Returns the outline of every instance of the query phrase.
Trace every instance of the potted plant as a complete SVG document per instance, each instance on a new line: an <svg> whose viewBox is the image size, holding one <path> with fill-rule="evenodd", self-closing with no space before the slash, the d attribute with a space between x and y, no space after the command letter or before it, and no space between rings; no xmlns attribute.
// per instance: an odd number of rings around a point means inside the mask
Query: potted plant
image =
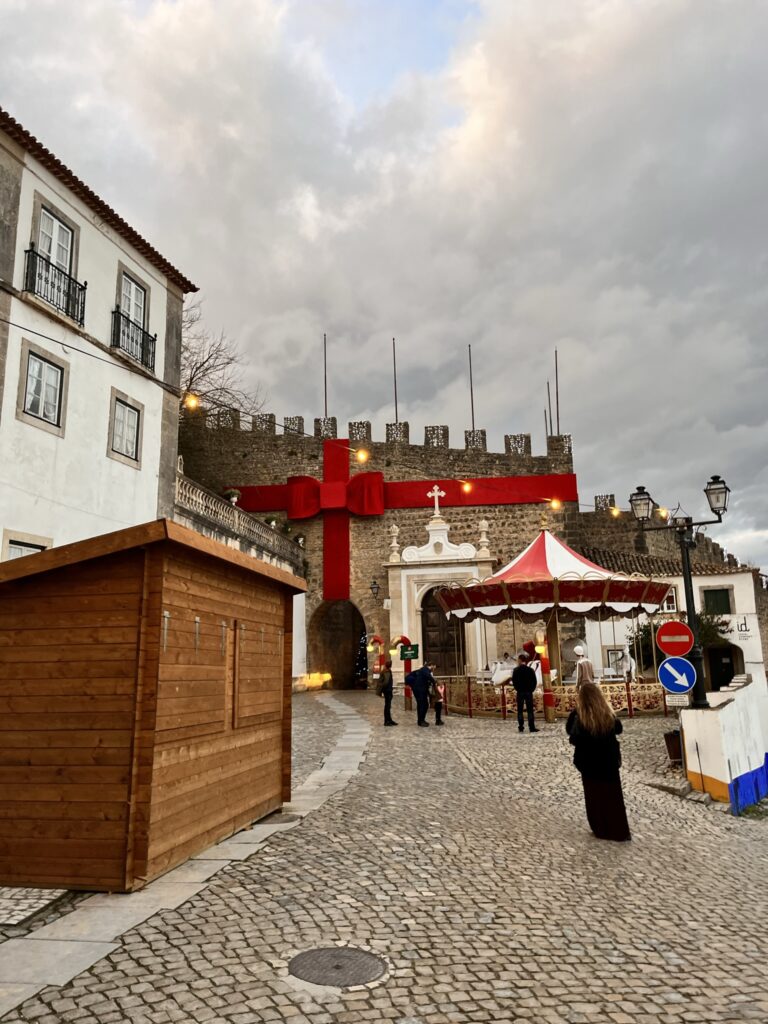
<svg viewBox="0 0 768 1024"><path fill-rule="evenodd" d="M223 491L223 496L234 506L241 497L241 491L236 488L228 488Z"/></svg>

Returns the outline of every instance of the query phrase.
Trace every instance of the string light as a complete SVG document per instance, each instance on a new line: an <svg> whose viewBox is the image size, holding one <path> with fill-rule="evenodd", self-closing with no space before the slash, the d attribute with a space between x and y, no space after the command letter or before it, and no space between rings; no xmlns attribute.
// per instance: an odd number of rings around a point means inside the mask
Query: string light
<svg viewBox="0 0 768 1024"><path fill-rule="evenodd" d="M621 514L621 510L617 507L613 506L610 510L610 514L615 518L619 517Z"/></svg>
<svg viewBox="0 0 768 1024"><path fill-rule="evenodd" d="M550 506L552 510L558 510L562 508L562 503L560 499L554 498L550 502Z"/></svg>
<svg viewBox="0 0 768 1024"><path fill-rule="evenodd" d="M659 507L658 512L659 516L663 519L668 519L670 514L668 509L663 507Z"/></svg>
<svg viewBox="0 0 768 1024"><path fill-rule="evenodd" d="M188 410L193 411L199 408L200 402L199 397L191 392L184 396L183 404L184 408Z"/></svg>
<svg viewBox="0 0 768 1024"><path fill-rule="evenodd" d="M469 481L463 480L465 481L461 481L461 489L463 493L471 493L472 489L473 489L472 485Z"/></svg>
<svg viewBox="0 0 768 1024"><path fill-rule="evenodd" d="M368 461L369 457L369 452L364 449L357 449L355 453L355 457L358 463L364 463Z"/></svg>

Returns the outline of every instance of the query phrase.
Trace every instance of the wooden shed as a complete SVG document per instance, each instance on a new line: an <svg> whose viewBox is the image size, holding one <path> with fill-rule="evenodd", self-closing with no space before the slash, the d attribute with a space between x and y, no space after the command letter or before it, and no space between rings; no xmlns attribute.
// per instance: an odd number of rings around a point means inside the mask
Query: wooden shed
<svg viewBox="0 0 768 1024"><path fill-rule="evenodd" d="M299 578L164 519L0 564L0 884L131 891L221 839L274 810L290 797L292 596L306 587Z"/></svg>

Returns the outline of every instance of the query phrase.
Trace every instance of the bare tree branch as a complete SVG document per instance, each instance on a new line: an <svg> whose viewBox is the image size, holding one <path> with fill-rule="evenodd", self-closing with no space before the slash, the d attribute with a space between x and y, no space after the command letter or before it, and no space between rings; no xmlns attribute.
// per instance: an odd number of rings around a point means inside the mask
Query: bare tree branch
<svg viewBox="0 0 768 1024"><path fill-rule="evenodd" d="M244 358L235 341L222 332L216 335L204 326L201 301L197 300L185 306L182 317L181 375L182 407L186 396L195 395L202 407L214 411L232 409L242 414L254 415L262 409L264 401L260 385L249 382Z"/></svg>

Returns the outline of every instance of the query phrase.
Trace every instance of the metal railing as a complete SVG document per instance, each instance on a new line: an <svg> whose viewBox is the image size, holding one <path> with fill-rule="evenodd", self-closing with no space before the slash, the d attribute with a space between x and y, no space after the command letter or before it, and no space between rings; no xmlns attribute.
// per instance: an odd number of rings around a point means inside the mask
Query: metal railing
<svg viewBox="0 0 768 1024"><path fill-rule="evenodd" d="M25 253L25 276L24 289L40 298L74 321L80 326L84 325L85 302L87 282L81 284L73 277L57 266L31 245Z"/></svg>
<svg viewBox="0 0 768 1024"><path fill-rule="evenodd" d="M112 347L119 348L154 373L157 335L152 336L139 324L123 313L118 305L112 315Z"/></svg>
<svg viewBox="0 0 768 1024"><path fill-rule="evenodd" d="M469 717L494 717L505 719L516 715L516 694L510 683L495 684L468 676L438 677L445 684L447 710L451 713L463 714ZM601 683L600 688L616 714L632 718L640 714L668 714L663 687L656 681L640 678L631 682ZM575 708L576 686L556 686L552 687L556 717L566 717ZM540 687L534 692L534 708L537 713L543 714L543 695Z"/></svg>
<svg viewBox="0 0 768 1024"><path fill-rule="evenodd" d="M263 557L285 563L296 575L304 576L304 551L295 541L282 536L261 520L180 473L176 474L176 505L201 521L222 529L231 535L243 539Z"/></svg>

